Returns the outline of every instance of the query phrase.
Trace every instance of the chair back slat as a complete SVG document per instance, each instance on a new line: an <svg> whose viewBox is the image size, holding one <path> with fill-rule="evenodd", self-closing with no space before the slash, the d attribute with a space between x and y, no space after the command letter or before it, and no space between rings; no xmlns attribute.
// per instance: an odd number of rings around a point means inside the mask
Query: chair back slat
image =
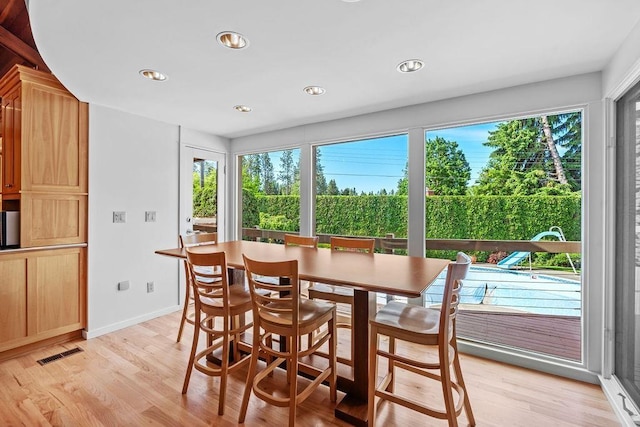
<svg viewBox="0 0 640 427"><path fill-rule="evenodd" d="M317 236L302 236L290 234L284 234L284 244L286 245L306 247L313 248L317 248L318 243L319 239Z"/></svg>
<svg viewBox="0 0 640 427"><path fill-rule="evenodd" d="M195 298L196 310L200 309L201 298L205 298L209 299L209 304L213 303L217 306L224 307L228 310L229 292L229 287L227 274L226 257L224 252L195 253L190 250L190 247L186 247L187 265L190 280Z"/></svg>
<svg viewBox="0 0 640 427"><path fill-rule="evenodd" d="M185 247L204 244L213 244L217 243L217 232L212 232L210 233L194 233L190 234L180 235L180 247Z"/></svg>
<svg viewBox="0 0 640 427"><path fill-rule="evenodd" d="M254 318L259 317L263 325L268 324L276 315L280 320L284 318L291 319L289 325L295 332L298 324L299 292L298 261L294 260L274 262L266 262L253 260L243 255L245 270L253 305Z"/></svg>
<svg viewBox="0 0 640 427"><path fill-rule="evenodd" d="M373 253L375 246L375 239L363 238L349 238L332 236L330 240L331 248L332 251L347 251L356 252Z"/></svg>
<svg viewBox="0 0 640 427"><path fill-rule="evenodd" d="M456 261L448 265L447 275L445 280L445 284L442 304L440 312L440 335L443 342L449 342L453 336L455 319L457 315L460 299L460 292L462 288L464 280L470 267L471 259L465 254L460 251L457 255Z"/></svg>

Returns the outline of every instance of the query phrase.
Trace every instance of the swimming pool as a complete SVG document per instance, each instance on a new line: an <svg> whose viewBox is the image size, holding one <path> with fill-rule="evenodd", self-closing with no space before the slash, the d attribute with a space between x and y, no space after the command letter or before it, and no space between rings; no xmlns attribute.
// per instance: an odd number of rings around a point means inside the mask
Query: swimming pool
<svg viewBox="0 0 640 427"><path fill-rule="evenodd" d="M581 316L581 281L540 274L533 274L528 271L515 271L493 268L472 266L463 284L463 288L461 292L461 304L484 306L488 309L497 311L501 310L553 315L576 316ZM446 273L446 269L429 288L425 294L425 305L436 304L441 302Z"/></svg>

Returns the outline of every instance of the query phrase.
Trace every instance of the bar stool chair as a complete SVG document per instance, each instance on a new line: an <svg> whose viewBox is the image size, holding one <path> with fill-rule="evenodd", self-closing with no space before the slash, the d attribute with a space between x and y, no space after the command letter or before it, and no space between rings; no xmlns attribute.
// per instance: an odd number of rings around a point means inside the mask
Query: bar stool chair
<svg viewBox="0 0 640 427"><path fill-rule="evenodd" d="M306 247L311 248L317 248L319 239L317 236L302 236L290 234L284 234L284 243L285 245Z"/></svg>
<svg viewBox="0 0 640 427"><path fill-rule="evenodd" d="M348 304L350 307L350 312L353 313L354 297L354 292L351 288L320 283L313 283L308 290L309 299L319 299L336 303ZM332 251L351 251L367 253L373 253L375 245L375 239L363 238L348 238L332 236L330 242ZM339 328L351 329L351 344L350 357L346 358L338 356L337 361L353 367L354 341L353 331L350 323L341 322L336 325Z"/></svg>
<svg viewBox="0 0 640 427"><path fill-rule="evenodd" d="M476 426L460 365L456 337L456 317L462 285L462 280L466 277L471 261L468 256L460 252L455 263L449 264L441 308L437 310L393 301L382 308L370 322L370 362L368 400L368 418L371 427L375 425L376 407L375 396L381 398L433 417L447 420L450 426L458 426L457 418L464 408L470 426ZM422 401L394 392L395 369L404 369L440 382L444 398L444 410L428 405ZM437 346L438 361L419 360L397 353L395 339L428 346ZM378 356L388 358L388 371L380 385L376 386ZM380 335L389 337L389 351L381 349L379 339ZM455 376L455 382L451 373L452 365Z"/></svg>
<svg viewBox="0 0 640 427"><path fill-rule="evenodd" d="M220 389L218 403L218 414L223 415L228 374L246 365L250 361L250 356L241 357L238 347L241 334L253 327L252 323L241 322L239 317L251 310L251 295L244 285L229 286L225 252L194 253L192 248L186 248L188 270L190 274L195 305L194 331L191 352L182 390L182 394L186 394L193 368L207 375L220 377ZM200 332L205 332L208 338L206 348L197 352ZM209 357L213 352L221 349L218 366L214 364Z"/></svg>
<svg viewBox="0 0 640 427"><path fill-rule="evenodd" d="M253 312L253 344L250 364L238 422L244 423L251 393L260 399L272 405L289 408L289 427L295 426L297 406L307 399L324 380L328 381L331 403L337 400L336 379L336 309L334 304L299 298L298 261L294 260L277 262L263 262L250 259L243 255L246 275L251 293ZM321 372L302 389L298 390L298 369L300 358L307 356L328 342L329 352L329 364ZM306 335L326 324L329 330L309 349L300 349L300 337ZM281 382L288 390L288 395L282 396L276 384L280 378L276 378L274 371L284 363L286 367L285 377ZM266 358L266 367L258 373L258 358L261 354ZM280 336L280 347L274 348L273 335ZM263 277L278 278L280 284L275 284L271 281L262 281ZM264 380L271 382L265 386Z"/></svg>
<svg viewBox="0 0 640 427"><path fill-rule="evenodd" d="M319 238L316 236L302 236L290 234L284 234L284 244L288 246L297 246L310 248L317 249ZM309 333L307 341L308 341L308 346L312 346L313 333ZM310 282L308 286L311 286ZM303 288L303 286L300 287Z"/></svg>
<svg viewBox="0 0 640 427"><path fill-rule="evenodd" d="M194 299L193 297L190 273L189 273L186 259L184 263L186 289L181 320L177 337L177 342L180 342L185 323L194 324L193 313L189 313L189 308ZM217 241L217 233L193 233L195 234L181 235L179 237L180 247L183 248L206 244L215 244Z"/></svg>

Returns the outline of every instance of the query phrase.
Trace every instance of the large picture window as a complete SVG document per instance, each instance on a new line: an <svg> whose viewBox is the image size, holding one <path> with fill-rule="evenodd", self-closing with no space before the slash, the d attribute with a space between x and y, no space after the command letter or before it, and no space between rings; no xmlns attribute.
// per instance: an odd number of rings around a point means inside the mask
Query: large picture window
<svg viewBox="0 0 640 427"><path fill-rule="evenodd" d="M316 234L341 235L345 236L390 237L406 238L408 214L407 209L407 191L406 184L403 180L407 162L407 134L402 134L319 146L315 148L315 166L316 198L315 202Z"/></svg>
<svg viewBox="0 0 640 427"><path fill-rule="evenodd" d="M582 184L581 179L582 112L575 111L428 131L425 134L426 256L454 258L457 250L467 251L475 262L464 284L461 309L458 319L458 335L469 340L521 349L579 362L582 358L582 327L581 228ZM439 304L442 292L442 281L428 289L425 299L426 304ZM526 248L510 245L512 241L531 242ZM459 242L458 248L452 248L454 240Z"/></svg>
<svg viewBox="0 0 640 427"><path fill-rule="evenodd" d="M267 235L259 230L290 232L295 232L299 231L300 204L299 149L266 152L241 156L242 178L242 237L263 239ZM281 240L281 239L265 239L267 240Z"/></svg>

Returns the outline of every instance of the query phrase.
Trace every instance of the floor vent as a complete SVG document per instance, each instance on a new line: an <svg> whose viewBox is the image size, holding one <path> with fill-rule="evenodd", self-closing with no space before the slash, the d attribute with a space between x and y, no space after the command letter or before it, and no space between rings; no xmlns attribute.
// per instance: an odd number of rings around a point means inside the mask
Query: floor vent
<svg viewBox="0 0 640 427"><path fill-rule="evenodd" d="M40 365L44 365L71 355L83 351L81 348L77 347L57 354L55 354L39 360L37 361Z"/></svg>

